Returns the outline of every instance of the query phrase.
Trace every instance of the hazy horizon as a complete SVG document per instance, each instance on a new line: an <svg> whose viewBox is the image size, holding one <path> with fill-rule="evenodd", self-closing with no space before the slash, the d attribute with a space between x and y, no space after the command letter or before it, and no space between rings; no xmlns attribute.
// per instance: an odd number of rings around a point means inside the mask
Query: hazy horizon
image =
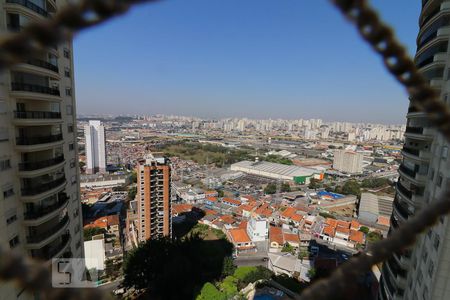
<svg viewBox="0 0 450 300"><path fill-rule="evenodd" d="M318 119L358 123L405 124L408 100L405 90L385 71L382 61L359 37L355 30L329 2L254 0L245 1L171 0L137 7L124 17L80 34L74 41L77 114L143 114L186 115L205 118L301 119ZM414 54L420 8L420 0L413 6L409 0L390 2L378 0L371 3L379 9L381 17L395 28L398 36L410 53Z"/></svg>

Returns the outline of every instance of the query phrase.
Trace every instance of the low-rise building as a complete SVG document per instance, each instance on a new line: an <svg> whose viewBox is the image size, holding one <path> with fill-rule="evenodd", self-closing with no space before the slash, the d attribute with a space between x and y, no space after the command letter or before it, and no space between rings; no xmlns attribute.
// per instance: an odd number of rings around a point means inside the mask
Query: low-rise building
<svg viewBox="0 0 450 300"><path fill-rule="evenodd" d="M267 219L265 219L258 217L251 217L247 225L247 232L251 240L255 242L259 241L263 241L267 239L268 237L269 231L269 227Z"/></svg>

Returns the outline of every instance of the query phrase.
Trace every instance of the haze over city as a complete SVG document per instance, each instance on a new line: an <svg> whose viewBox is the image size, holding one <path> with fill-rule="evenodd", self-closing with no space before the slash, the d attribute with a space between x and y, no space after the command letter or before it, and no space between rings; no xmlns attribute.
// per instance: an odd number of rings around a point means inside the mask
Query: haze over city
<svg viewBox="0 0 450 300"><path fill-rule="evenodd" d="M203 0L185 1L173 0L139 7L127 15L79 35L74 40L75 52L78 112L82 114L102 113L123 114L170 114L189 115L206 118L233 117L266 118L321 118L325 120L395 124L404 123L408 101L405 91L386 72L380 59L372 54L372 50L360 39L352 26L325 1L207 1ZM413 55L414 51L420 5L407 0L392 1L377 1L372 3L379 11L382 17L394 27L399 38Z"/></svg>

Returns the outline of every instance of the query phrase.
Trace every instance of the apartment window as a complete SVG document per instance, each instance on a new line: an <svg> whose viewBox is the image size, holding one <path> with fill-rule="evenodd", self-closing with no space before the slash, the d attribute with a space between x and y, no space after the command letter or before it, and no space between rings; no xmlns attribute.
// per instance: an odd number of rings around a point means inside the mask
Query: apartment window
<svg viewBox="0 0 450 300"><path fill-rule="evenodd" d="M442 173L439 173L439 174L436 181L436 185L439 187L441 187L443 179L443 177Z"/></svg>
<svg viewBox="0 0 450 300"><path fill-rule="evenodd" d="M65 91L65 95L68 96L72 96L72 89L70 87L66 87Z"/></svg>
<svg viewBox="0 0 450 300"><path fill-rule="evenodd" d="M0 128L0 142L7 141L9 140L9 137L7 128L1 127Z"/></svg>
<svg viewBox="0 0 450 300"><path fill-rule="evenodd" d="M74 149L74 143L71 143L67 146L69 146L69 151L73 151Z"/></svg>
<svg viewBox="0 0 450 300"><path fill-rule="evenodd" d="M11 249L16 247L19 243L19 238L20 237L16 236L15 237L10 240L9 239L9 244Z"/></svg>
<svg viewBox="0 0 450 300"><path fill-rule="evenodd" d="M14 191L13 187L9 187L3 190L3 195L5 199L13 195L14 195Z"/></svg>
<svg viewBox="0 0 450 300"><path fill-rule="evenodd" d="M64 48L63 53L64 57L70 59L70 50L66 48Z"/></svg>
<svg viewBox="0 0 450 300"><path fill-rule="evenodd" d="M421 285L422 283L423 275L421 271L420 270L418 271L417 280L418 284Z"/></svg>
<svg viewBox="0 0 450 300"><path fill-rule="evenodd" d="M422 256L422 261L425 263L427 259L428 253L427 251L423 251ZM424 250L426 250L425 248Z"/></svg>
<svg viewBox="0 0 450 300"><path fill-rule="evenodd" d="M66 67L64 72L65 76L66 77L70 78L71 76L70 68Z"/></svg>
<svg viewBox="0 0 450 300"><path fill-rule="evenodd" d="M73 115L73 109L72 105L67 105L66 108L66 114L69 115Z"/></svg>
<svg viewBox="0 0 450 300"><path fill-rule="evenodd" d="M432 277L433 276L434 268L434 264L431 260L428 267L428 273L429 277Z"/></svg>
<svg viewBox="0 0 450 300"><path fill-rule="evenodd" d="M3 171L11 168L11 164L10 159L5 159L7 160L0 160L0 171Z"/></svg>
<svg viewBox="0 0 450 300"><path fill-rule="evenodd" d="M448 148L447 146L443 146L441 152L441 158L446 159L448 156Z"/></svg>
<svg viewBox="0 0 450 300"><path fill-rule="evenodd" d="M438 250L440 243L440 239L438 235L436 235L434 240L434 244L433 245L435 250Z"/></svg>
<svg viewBox="0 0 450 300"><path fill-rule="evenodd" d="M73 185L77 183L77 178L75 175L71 177L71 184Z"/></svg>
<svg viewBox="0 0 450 300"><path fill-rule="evenodd" d="M430 175L429 179L432 180L434 179L434 175L435 171L432 167L430 171Z"/></svg>
<svg viewBox="0 0 450 300"><path fill-rule="evenodd" d="M68 125L67 129L68 127L68 132L71 133L73 133L74 129L74 126L72 125Z"/></svg>
<svg viewBox="0 0 450 300"><path fill-rule="evenodd" d="M9 225L16 221L17 220L17 216L15 215L12 216L6 219L7 226L8 225Z"/></svg>

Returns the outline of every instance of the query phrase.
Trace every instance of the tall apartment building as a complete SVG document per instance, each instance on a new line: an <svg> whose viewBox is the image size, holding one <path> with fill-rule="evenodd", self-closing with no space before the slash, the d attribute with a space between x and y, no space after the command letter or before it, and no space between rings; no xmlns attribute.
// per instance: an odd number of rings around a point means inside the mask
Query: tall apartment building
<svg viewBox="0 0 450 300"><path fill-rule="evenodd" d="M171 202L171 167L170 160L159 154L150 154L144 159L140 161L137 167L137 192L136 197L138 201L138 237L139 241L144 241L150 239L158 238L166 236L172 237Z"/></svg>
<svg viewBox="0 0 450 300"><path fill-rule="evenodd" d="M84 127L85 138L86 165L86 174L105 173L106 171L106 161L105 138L105 131L103 126L100 121L92 120Z"/></svg>
<svg viewBox="0 0 450 300"><path fill-rule="evenodd" d="M79 198L79 177L77 157L75 103L72 49L72 41L68 41L36 54L31 58L0 73L0 245L5 249L43 261L50 265L51 258L66 257L83 257L81 206ZM1 34L20 31L29 22L45 20L51 18L66 1L54 0L0 0L0 26ZM27 299L33 296L11 285L0 283L0 299Z"/></svg>
<svg viewBox="0 0 450 300"><path fill-rule="evenodd" d="M355 174L362 173L362 167L363 155L359 153L353 151L341 150L334 151L333 168L341 172L351 174Z"/></svg>
<svg viewBox="0 0 450 300"><path fill-rule="evenodd" d="M403 150L403 161L399 170L400 177L397 184L393 213L391 217L391 231L395 231L399 226L423 207L436 200L443 194L449 183L450 171L450 159L448 155L449 143L438 133L433 129L423 113L417 111L414 106L410 106L407 115L407 125L405 133L405 142ZM434 227L420 236L414 246L399 253L395 253L383 266L379 294L379 299L426 299L439 300L450 299L450 224L447 217L442 217ZM443 102L448 104L450 100L449 70L450 66L449 40L450 36L450 0L422 0L422 10L419 20L420 30L417 39L417 50L415 58L416 65L424 76L429 80L430 85L438 91Z"/></svg>

